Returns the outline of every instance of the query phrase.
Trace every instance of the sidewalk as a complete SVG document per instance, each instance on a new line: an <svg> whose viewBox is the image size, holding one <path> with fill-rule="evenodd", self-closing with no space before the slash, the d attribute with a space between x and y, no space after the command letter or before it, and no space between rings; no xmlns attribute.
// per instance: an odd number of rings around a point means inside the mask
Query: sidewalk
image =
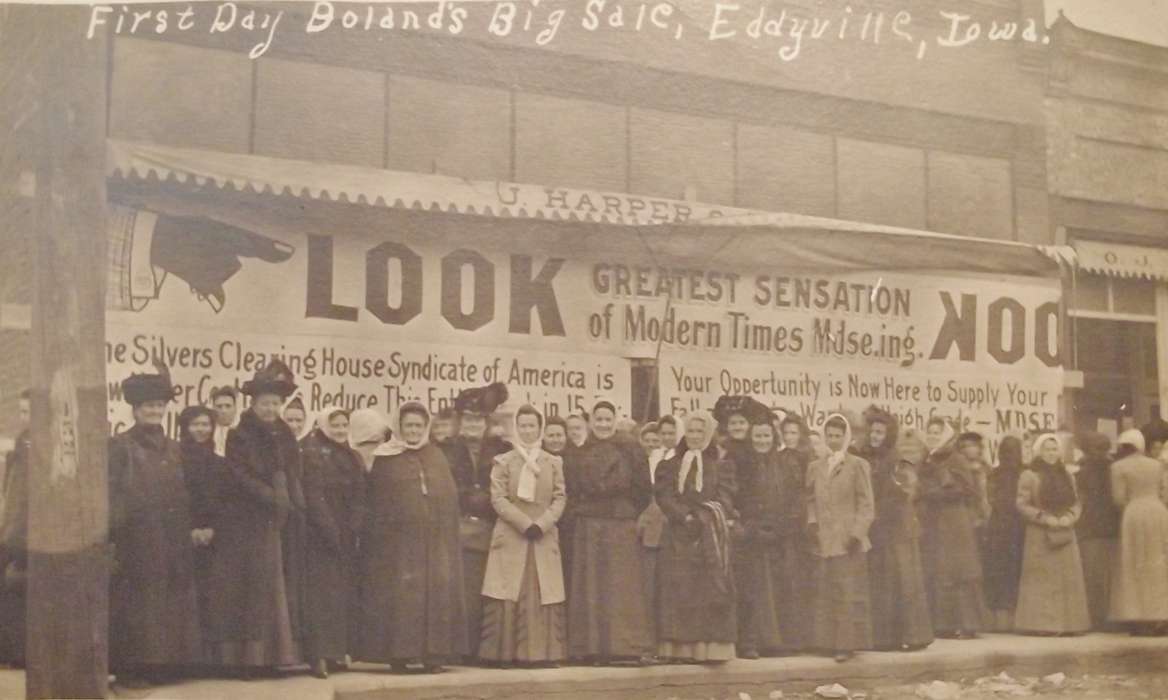
<svg viewBox="0 0 1168 700"><path fill-rule="evenodd" d="M179 700L223 700L231 698L266 700L501 700L535 700L543 698L623 700L664 700L685 690L687 694L723 698L744 691L765 699L771 690L806 691L818 685L838 682L857 692L878 681L907 683L978 678L1005 670L1018 677L1061 672L1068 674L1134 674L1168 671L1168 638L1133 638L1122 635L1098 634L1075 638L1044 638L989 634L975 641L939 641L926 650L914 653L864 653L846 664L811 656L731 662L720 667L662 666L647 668L611 668L569 667L541 670L494 670L459 667L437 675L393 675L376 666L362 665L356 670L320 680L305 675L254 682L203 680L141 690L116 689L116 697ZM23 698L23 677L19 671L0 671L0 698Z"/></svg>

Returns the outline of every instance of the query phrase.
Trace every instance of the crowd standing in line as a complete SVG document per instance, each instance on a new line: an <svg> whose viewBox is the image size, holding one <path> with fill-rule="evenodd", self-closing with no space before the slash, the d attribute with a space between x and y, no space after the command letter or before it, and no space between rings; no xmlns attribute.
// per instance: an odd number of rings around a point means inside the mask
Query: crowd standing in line
<svg viewBox="0 0 1168 700"><path fill-rule="evenodd" d="M638 425L603 399L588 411L561 418L521 405L505 430L494 414L509 400L504 384L468 388L437 416L415 401L398 406L392 419L372 409L307 413L289 368L275 360L240 387L216 389L208 406L189 406L179 414L177 442L162 430L174 388L165 367L122 382L135 423L109 442L111 667L122 678L158 682L193 673L249 678L307 666L318 678L361 661L437 673L447 664L515 665L701 663L815 652L843 661L864 650L915 652L942 638L969 639L986 630L1053 636L1122 629L1144 636L1168 630L1168 468L1159 452L1168 432L1163 422L1120 434L1115 453L1102 434L1005 436L991 466L982 437L934 416L921 435L902 436L894 416L874 406L859 416L835 413L813 432L800 417L744 396L723 396L713 409ZM27 429L8 458L0 520L0 660L22 665L29 454Z"/></svg>

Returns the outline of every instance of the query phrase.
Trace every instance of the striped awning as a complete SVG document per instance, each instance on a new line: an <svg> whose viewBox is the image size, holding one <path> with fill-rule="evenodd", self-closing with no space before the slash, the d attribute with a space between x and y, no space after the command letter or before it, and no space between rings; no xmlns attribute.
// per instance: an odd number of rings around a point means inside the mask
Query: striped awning
<svg viewBox="0 0 1168 700"><path fill-rule="evenodd" d="M1168 281L1168 249L1146 247L1087 240L1076 240L1073 245L1077 255L1079 269L1090 272L1116 277Z"/></svg>

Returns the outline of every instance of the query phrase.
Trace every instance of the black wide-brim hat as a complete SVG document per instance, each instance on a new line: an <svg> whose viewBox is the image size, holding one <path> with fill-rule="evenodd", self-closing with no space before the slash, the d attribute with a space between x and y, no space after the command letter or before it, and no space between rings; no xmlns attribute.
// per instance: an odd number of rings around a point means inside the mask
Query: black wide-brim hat
<svg viewBox="0 0 1168 700"><path fill-rule="evenodd" d="M169 374L133 374L121 383L124 400L132 406L137 406L148 401L160 401L169 402L174 399L174 389L171 383Z"/></svg>
<svg viewBox="0 0 1168 700"><path fill-rule="evenodd" d="M453 405L455 411L460 414L469 413L486 416L491 414L501 405L507 401L509 394L505 385L501 383L494 383L487 386L463 390L456 398Z"/></svg>
<svg viewBox="0 0 1168 700"><path fill-rule="evenodd" d="M722 396L716 401L713 411L714 419L724 428L729 418L734 415L743 415L751 425L772 422L774 418L773 413L764 404L749 396Z"/></svg>
<svg viewBox="0 0 1168 700"><path fill-rule="evenodd" d="M252 379L244 383L240 390L245 394L253 398L263 394L274 394L279 396L283 399L291 395L297 388L291 371L283 361L274 360L258 370Z"/></svg>

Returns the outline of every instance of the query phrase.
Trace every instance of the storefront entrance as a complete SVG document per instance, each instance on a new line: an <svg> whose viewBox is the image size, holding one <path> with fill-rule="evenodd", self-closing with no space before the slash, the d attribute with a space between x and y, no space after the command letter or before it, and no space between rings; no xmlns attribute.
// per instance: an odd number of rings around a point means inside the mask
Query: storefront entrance
<svg viewBox="0 0 1168 700"><path fill-rule="evenodd" d="M1157 408L1158 397L1155 323L1091 318L1078 318L1075 322L1078 365L1084 374L1084 388L1076 392L1075 403L1076 430L1099 430L1110 433L1106 421L1113 421L1114 429L1120 431L1148 423Z"/></svg>

